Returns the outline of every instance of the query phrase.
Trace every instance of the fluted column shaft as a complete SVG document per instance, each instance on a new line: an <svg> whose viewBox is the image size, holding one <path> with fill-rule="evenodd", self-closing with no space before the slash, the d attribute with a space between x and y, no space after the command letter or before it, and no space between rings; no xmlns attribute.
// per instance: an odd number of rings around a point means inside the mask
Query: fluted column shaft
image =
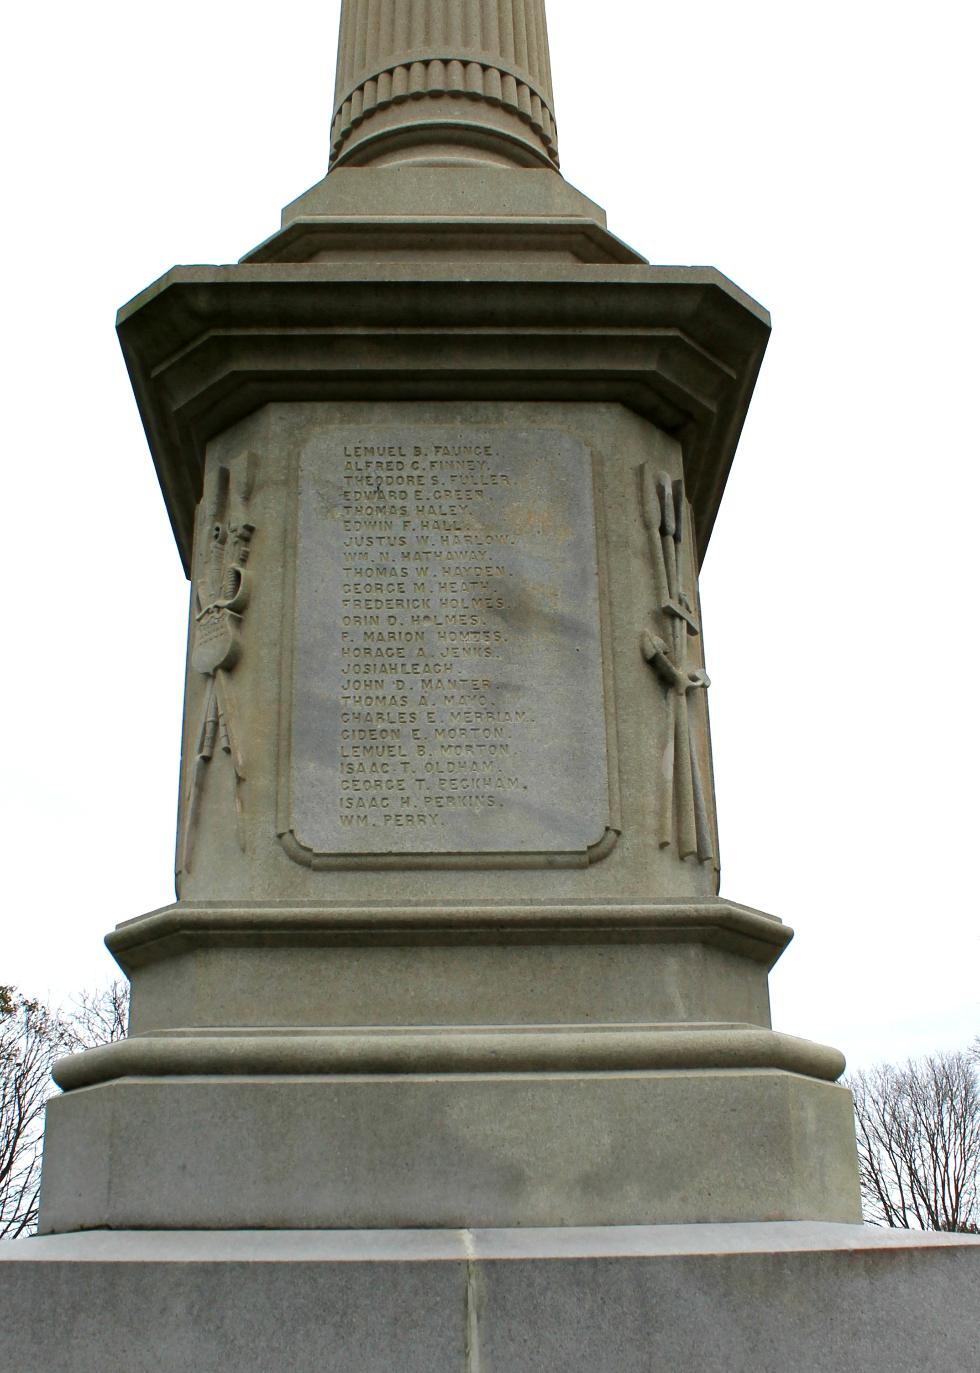
<svg viewBox="0 0 980 1373"><path fill-rule="evenodd" d="M526 165L558 165L557 142L544 0L342 0L331 161L361 164L390 155L391 150L436 143L485 149Z"/></svg>

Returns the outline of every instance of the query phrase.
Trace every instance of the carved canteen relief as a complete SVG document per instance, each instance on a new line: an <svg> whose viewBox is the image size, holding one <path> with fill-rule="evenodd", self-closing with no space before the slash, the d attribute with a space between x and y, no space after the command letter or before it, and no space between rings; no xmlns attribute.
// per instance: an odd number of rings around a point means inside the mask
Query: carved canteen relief
<svg viewBox="0 0 980 1373"><path fill-rule="evenodd" d="M255 476L256 457L248 452L226 465L215 466L208 475L198 513L194 576L195 619L192 629L190 660L192 669L208 679L195 752L186 789L179 870L190 871L206 775L216 752L220 751L230 758L235 774L236 826L240 848L245 848L242 786L245 780L245 763L239 733L231 675L241 655L241 627L249 596L248 562L255 528L246 518Z"/></svg>
<svg viewBox="0 0 980 1373"><path fill-rule="evenodd" d="M641 634L641 650L664 688L667 713L663 762L663 786L658 839L662 849L675 844L681 860L695 856L700 863L718 862L710 783L705 695L710 682L702 664L690 517L682 483L648 463L640 471L642 509L652 567L656 604L651 626Z"/></svg>
<svg viewBox="0 0 980 1373"><path fill-rule="evenodd" d="M298 459L296 576L291 686L288 693L288 796L279 828L292 857L317 866L375 865L387 855L425 867L456 862L587 863L611 846L591 453L578 439L557 430L514 431L400 427L375 431L320 431Z"/></svg>

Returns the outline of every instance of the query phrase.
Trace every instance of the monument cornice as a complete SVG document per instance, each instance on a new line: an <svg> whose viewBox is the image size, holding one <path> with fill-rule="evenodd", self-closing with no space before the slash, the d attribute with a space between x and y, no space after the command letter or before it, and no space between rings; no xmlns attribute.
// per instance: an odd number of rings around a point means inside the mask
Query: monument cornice
<svg viewBox="0 0 980 1373"><path fill-rule="evenodd" d="M722 947L771 969L793 937L793 929L772 916L720 898L693 903L666 901L496 904L472 903L445 905L253 905L179 902L120 925L106 937L106 945L127 973L156 961L204 947L289 945L305 947L365 945L541 944L569 941L600 943L696 943Z"/></svg>
<svg viewBox="0 0 980 1373"><path fill-rule="evenodd" d="M697 529L699 560L703 558L768 339L769 314L713 268L555 265L499 262L434 265L414 263L342 264L323 262L174 268L118 312L118 333L185 570L189 566L194 508L200 496L204 456L208 439L267 403L276 401L423 400L585 401L621 403L680 439Z"/></svg>

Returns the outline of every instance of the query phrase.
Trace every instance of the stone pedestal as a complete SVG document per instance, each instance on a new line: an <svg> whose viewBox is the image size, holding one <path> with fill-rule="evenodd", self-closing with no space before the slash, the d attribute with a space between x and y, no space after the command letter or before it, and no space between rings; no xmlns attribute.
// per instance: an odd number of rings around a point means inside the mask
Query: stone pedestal
<svg viewBox="0 0 980 1373"><path fill-rule="evenodd" d="M651 267L609 232L603 211L559 178L542 0L397 6L348 0L343 9L331 174L285 210L281 230L232 267L176 268L119 312L118 331L192 592L174 906L123 924L107 941L133 985L129 1039L58 1064L45 1153L40 1230L48 1235L86 1229L487 1227L860 1219L852 1119L838 1052L772 1032L766 976L792 935L777 919L718 897L719 860L698 575L769 333L767 313L714 270Z"/></svg>
<svg viewBox="0 0 980 1373"><path fill-rule="evenodd" d="M45 1160L41 1229L567 1225L860 1219L852 1122L839 1053L771 1031L766 976L792 934L776 919L717 897L719 863L697 575L769 331L765 312L714 271L650 268L608 233L603 213L549 170L389 162L339 169L285 212L283 229L236 267L176 269L120 312L119 333L192 589L175 906L122 925L107 941L134 988L129 1040L59 1064Z"/></svg>
<svg viewBox="0 0 980 1373"><path fill-rule="evenodd" d="M2 1255L0 1295L18 1371L104 1368L107 1345L129 1370L518 1370L966 1368L969 1316L938 1326L976 1275L977 1246L884 1237L861 1230L852 1113L838 1052L772 1031L766 978L793 933L775 918L722 898L698 575L769 334L767 313L714 270L652 267L608 231L602 210L559 178L542 0L430 0L410 6L345 0L330 175L285 209L281 230L232 267L176 268L119 312L119 335L192 594L174 905L121 925L107 940L134 991L129 1039L59 1063L45 1146L41 1237Z"/></svg>
<svg viewBox="0 0 980 1373"><path fill-rule="evenodd" d="M617 402L475 399L464 401L269 401L208 440L194 551L195 617L188 677L177 905L120 927L108 941L134 986L130 1039L58 1065L65 1096L51 1106L41 1228L46 1233L82 1228L601 1225L644 1222L859 1219L852 1119L837 1052L772 1032L766 976L791 934L775 919L716 897L717 845L696 608L697 524L679 441ZM416 356L415 326L374 335L375 385L411 388L387 355ZM651 661L646 641L682 627L651 656L690 663L680 695ZM609 349L561 322L561 338L600 366ZM661 609L668 555L688 622ZM309 312L311 294L290 298L279 266L261 288ZM507 338L501 390L532 350ZM196 318L204 357L186 373L202 388L214 335ZM593 318L612 282L597 278L580 309ZM286 351L285 326L256 344L271 361ZM458 323L451 364L472 385ZM649 513L669 499L677 538ZM223 342L214 361L216 386L229 384ZM472 311L485 319L493 278ZM450 283L460 321L467 291ZM471 315L470 336L482 352L486 340ZM196 342L173 354L187 368Z"/></svg>
<svg viewBox="0 0 980 1373"><path fill-rule="evenodd" d="M8 1373L250 1373L416 1373L645 1373L654 1368L687 1373L965 1373L977 1367L980 1239L876 1230L834 1224L750 1224L513 1231L155 1232L55 1236L0 1246L0 1369Z"/></svg>
<svg viewBox="0 0 980 1373"><path fill-rule="evenodd" d="M114 1081L67 1093L50 1108L48 1146L61 1165L45 1179L44 1231L90 1228L338 1228L621 1224L742 1219L746 1217L852 1219L860 1210L846 1145L854 1137L848 1093L800 1074L807 1045L726 1026L717 1030L476 1032L378 1033L376 1045L367 1033L203 1038L141 1045L113 1064ZM671 1068L636 1069L659 1049ZM753 1051L773 1066L740 1068Z"/></svg>

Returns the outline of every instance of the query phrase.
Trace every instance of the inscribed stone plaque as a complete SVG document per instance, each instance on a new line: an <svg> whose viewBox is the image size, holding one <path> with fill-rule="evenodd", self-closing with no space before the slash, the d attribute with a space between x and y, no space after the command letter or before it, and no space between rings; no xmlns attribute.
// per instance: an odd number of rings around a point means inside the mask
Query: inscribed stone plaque
<svg viewBox="0 0 980 1373"><path fill-rule="evenodd" d="M333 430L318 433L301 452L299 467L290 793L293 836L313 856L431 855L582 854L604 838L609 815L591 454L581 442L562 431L384 427L379 430Z"/></svg>

